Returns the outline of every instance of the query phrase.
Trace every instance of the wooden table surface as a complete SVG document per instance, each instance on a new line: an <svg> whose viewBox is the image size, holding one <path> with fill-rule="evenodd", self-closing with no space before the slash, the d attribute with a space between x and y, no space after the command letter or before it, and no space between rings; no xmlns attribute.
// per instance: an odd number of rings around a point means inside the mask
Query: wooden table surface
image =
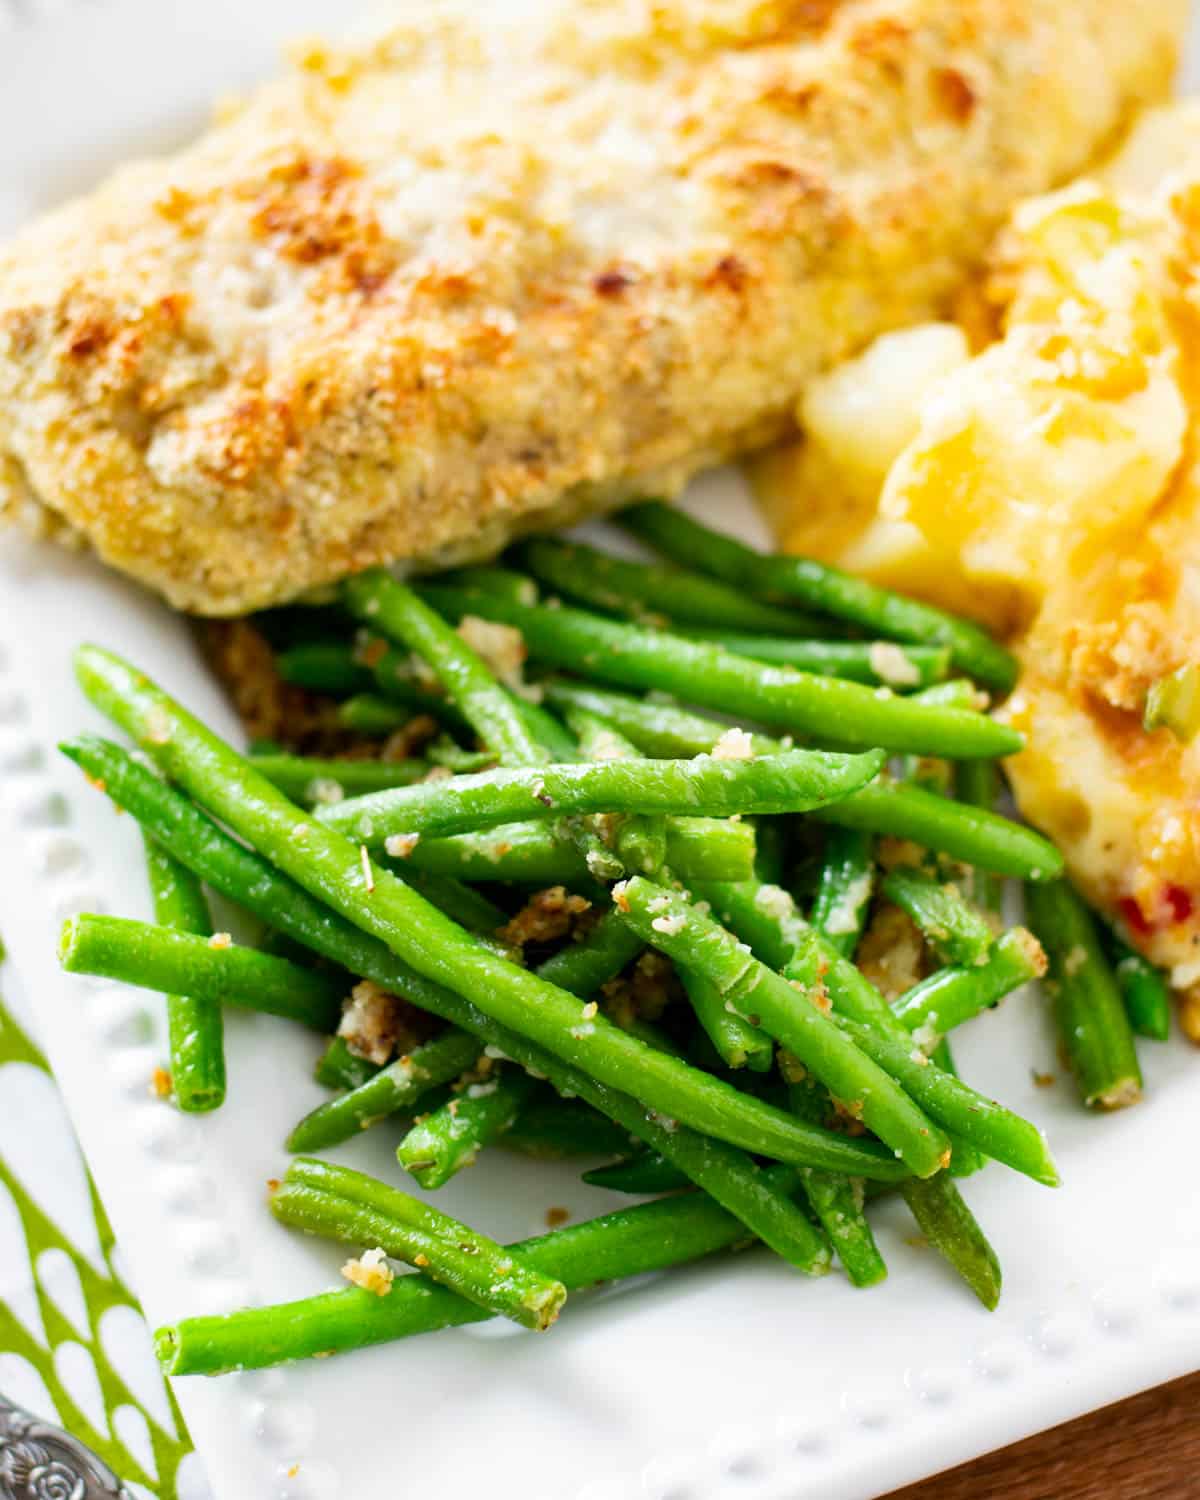
<svg viewBox="0 0 1200 1500"><path fill-rule="evenodd" d="M1174 1500L1200 1500L1200 1377L1199 1373L1128 1400L888 1496L885 1500L1150 1500L1170 1496Z"/></svg>

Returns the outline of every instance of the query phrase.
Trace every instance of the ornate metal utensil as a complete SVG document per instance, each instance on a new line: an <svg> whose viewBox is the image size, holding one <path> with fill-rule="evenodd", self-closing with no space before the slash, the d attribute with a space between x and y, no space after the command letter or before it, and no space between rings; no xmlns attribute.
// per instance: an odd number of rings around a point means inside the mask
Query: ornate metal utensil
<svg viewBox="0 0 1200 1500"><path fill-rule="evenodd" d="M128 1490L106 1465L70 1434L26 1412L0 1395L0 1500L133 1500Z"/></svg>

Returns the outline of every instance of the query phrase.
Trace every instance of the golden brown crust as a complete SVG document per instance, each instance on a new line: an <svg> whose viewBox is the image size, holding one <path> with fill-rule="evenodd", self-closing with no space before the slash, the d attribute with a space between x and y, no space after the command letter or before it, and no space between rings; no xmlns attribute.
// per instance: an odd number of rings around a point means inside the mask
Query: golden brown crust
<svg viewBox="0 0 1200 1500"><path fill-rule="evenodd" d="M381 560L426 563L487 552L515 530L649 488L672 492L692 471L777 433L809 376L880 332L944 306L1014 200L1072 174L1169 80L1186 5L1102 0L610 0L551 0L522 22L476 21L447 0L345 48L308 47L292 71L178 158L128 167L96 193L35 225L0 255L0 510L49 506L105 556L190 610L227 615L279 600Z"/></svg>

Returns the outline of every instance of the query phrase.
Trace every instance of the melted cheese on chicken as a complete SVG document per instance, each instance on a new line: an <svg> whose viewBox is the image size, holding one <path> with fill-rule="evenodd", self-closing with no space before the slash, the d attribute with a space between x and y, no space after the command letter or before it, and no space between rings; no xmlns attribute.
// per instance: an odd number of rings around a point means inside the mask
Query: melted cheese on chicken
<svg viewBox="0 0 1200 1500"><path fill-rule="evenodd" d="M784 544L981 619L1012 640L1024 667L1019 687L1000 713L1027 735L1027 748L1008 765L1022 810L1064 848L1074 878L1182 988L1200 987L1200 740L1142 726L1153 685L1200 656L1200 108L1188 107L1150 117L1115 161L1086 182L1022 205L995 251L987 284L957 325L928 325L885 339L811 388L798 415L805 438L757 465L755 479ZM994 336L972 357L967 350L990 325Z"/></svg>

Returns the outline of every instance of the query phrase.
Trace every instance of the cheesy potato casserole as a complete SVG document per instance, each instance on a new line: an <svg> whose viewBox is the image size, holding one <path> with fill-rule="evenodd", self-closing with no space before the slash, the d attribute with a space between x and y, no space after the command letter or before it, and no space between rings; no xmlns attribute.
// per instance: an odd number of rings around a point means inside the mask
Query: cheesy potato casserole
<svg viewBox="0 0 1200 1500"><path fill-rule="evenodd" d="M1021 205L996 248L986 280L944 321L888 335L811 387L798 410L803 439L756 464L755 483L785 544L983 620L1012 640L1023 664L1022 683L1000 712L1027 735L1027 747L1009 766L1020 808L1063 847L1077 883L1185 991L1200 992L1200 747L1195 678L1200 677L1200 289L1200 108L1188 106L1150 116L1110 165L1072 186ZM1200 1040L1200 1003L1184 1012Z"/></svg>

